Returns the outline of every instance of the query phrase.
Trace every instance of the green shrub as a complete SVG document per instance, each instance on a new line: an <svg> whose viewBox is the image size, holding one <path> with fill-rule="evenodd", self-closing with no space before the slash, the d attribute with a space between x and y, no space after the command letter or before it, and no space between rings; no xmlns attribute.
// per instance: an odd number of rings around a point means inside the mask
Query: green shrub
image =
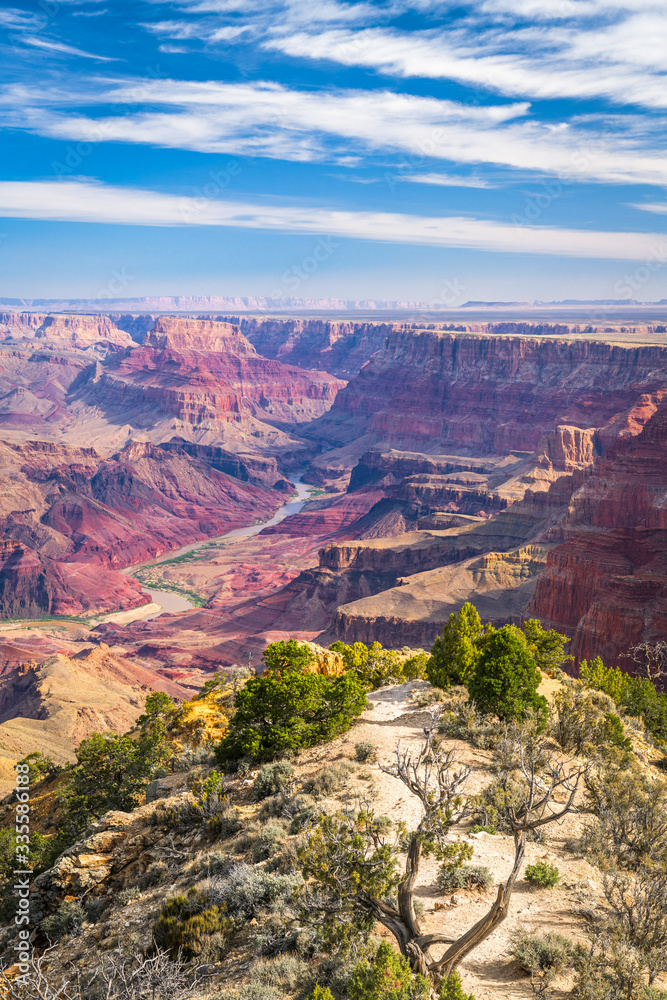
<svg viewBox="0 0 667 1000"><path fill-rule="evenodd" d="M466 994L462 987L459 974L454 969L446 979L441 980L438 993L439 1000L475 1000L474 994Z"/></svg>
<svg viewBox="0 0 667 1000"><path fill-rule="evenodd" d="M186 960L200 955L210 947L212 939L225 940L231 937L240 926L240 922L229 916L216 904L212 904L207 894L192 888L187 895L179 895L167 899L163 905L161 913L153 927L153 935L156 946L166 951L175 958L180 954Z"/></svg>
<svg viewBox="0 0 667 1000"><path fill-rule="evenodd" d="M265 860L276 854L286 839L287 833L284 825L276 823L269 823L261 829L253 845L252 851L253 859L257 862Z"/></svg>
<svg viewBox="0 0 667 1000"><path fill-rule="evenodd" d="M157 768L166 762L171 754L171 749L165 738L164 720L158 719L142 730L138 738L110 733L94 733L80 744L76 751L77 763L69 773L69 779L60 796L62 827L72 843L91 821L111 809L129 812L140 803L145 786Z"/></svg>
<svg viewBox="0 0 667 1000"><path fill-rule="evenodd" d="M329 797L337 792L346 785L350 775L355 769L354 764L344 761L323 769L311 778L307 779L303 785L304 791L311 795L316 799Z"/></svg>
<svg viewBox="0 0 667 1000"><path fill-rule="evenodd" d="M496 835L498 831L497 831L496 827L491 824L486 825L476 824L472 824L468 831L468 835L479 833L486 833L490 835Z"/></svg>
<svg viewBox="0 0 667 1000"><path fill-rule="evenodd" d="M334 1000L333 995L328 987L324 987L317 984L308 996L307 1000Z"/></svg>
<svg viewBox="0 0 667 1000"><path fill-rule="evenodd" d="M449 892L476 888L484 890L488 889L494 880L489 867L481 866L464 865L456 868L440 870L435 883L442 892Z"/></svg>
<svg viewBox="0 0 667 1000"><path fill-rule="evenodd" d="M421 651L416 654L406 659L403 664L403 675L406 680L426 679L426 669L430 658L428 652Z"/></svg>
<svg viewBox="0 0 667 1000"><path fill-rule="evenodd" d="M374 744L367 742L361 742L356 744L355 745L355 758L358 762L365 763L372 763L376 761L378 756L377 749Z"/></svg>
<svg viewBox="0 0 667 1000"><path fill-rule="evenodd" d="M28 765L29 784L32 786L48 778L54 777L59 774L64 770L62 766L58 765L49 757L38 751L33 751L21 760L17 762L17 765Z"/></svg>
<svg viewBox="0 0 667 1000"><path fill-rule="evenodd" d="M339 677L326 677L311 673L301 673L293 667L283 667L279 670L270 670L261 677L252 678L235 696L235 712L231 719L228 732L216 749L216 758L220 764L226 765L246 757L258 762L271 760L332 739L349 729L354 718L364 709L366 701L365 688L351 672Z"/></svg>
<svg viewBox="0 0 667 1000"><path fill-rule="evenodd" d="M260 801L268 797L276 794L291 786L294 776L294 768L292 764L284 760L264 765L254 781L253 786L253 794L256 801Z"/></svg>
<svg viewBox="0 0 667 1000"><path fill-rule="evenodd" d="M624 673L618 668L605 667L601 658L599 656L590 662L583 660L579 667L579 677L584 683L586 687L601 691L608 695L617 705L622 702L629 675Z"/></svg>
<svg viewBox="0 0 667 1000"><path fill-rule="evenodd" d="M535 931L529 933L519 932L514 938L509 952L519 963L524 970L531 975L533 982L537 981L546 987L556 975L560 974L574 961L575 947L571 941L559 934L551 932L543 933Z"/></svg>
<svg viewBox="0 0 667 1000"><path fill-rule="evenodd" d="M515 626L504 626L499 629L488 633L483 637L479 659L467 682L470 698L480 712L497 716L502 720L521 720L532 710L541 714L545 726L548 716L548 706L545 698L536 692L541 680L541 676L524 635Z"/></svg>
<svg viewBox="0 0 667 1000"><path fill-rule="evenodd" d="M561 880L561 876L557 867L545 861L538 861L531 865L528 865L525 870L525 877L531 886L538 888L554 888Z"/></svg>
<svg viewBox="0 0 667 1000"><path fill-rule="evenodd" d="M61 904L57 911L41 921L40 928L50 941L56 941L77 931L86 919L86 913L79 902L66 902Z"/></svg>
<svg viewBox="0 0 667 1000"><path fill-rule="evenodd" d="M429 996L429 983L422 975L412 973L408 961L387 944L383 942L379 947L372 963L360 963L354 970L348 984L348 1000L426 1000Z"/></svg>
<svg viewBox="0 0 667 1000"><path fill-rule="evenodd" d="M581 681L557 692L554 698L554 713L551 723L551 733L564 750L590 756L598 749L609 758L609 750L623 751L626 755L632 748L631 741L626 737L621 719L611 710L616 707L611 697L602 691L582 686ZM629 761L622 755L618 761L626 765Z"/></svg>
<svg viewBox="0 0 667 1000"><path fill-rule="evenodd" d="M369 648L363 643L357 642L350 646L336 640L329 648L341 654L347 671L353 673L366 688L374 689L394 683L401 683L404 679L404 665L397 651L384 649L379 642L373 642Z"/></svg>

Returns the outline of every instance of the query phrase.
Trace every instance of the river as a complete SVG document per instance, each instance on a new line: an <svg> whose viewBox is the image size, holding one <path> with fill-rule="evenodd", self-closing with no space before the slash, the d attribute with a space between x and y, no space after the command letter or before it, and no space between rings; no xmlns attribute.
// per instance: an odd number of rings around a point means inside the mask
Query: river
<svg viewBox="0 0 667 1000"><path fill-rule="evenodd" d="M293 483L297 496L282 506L269 520L247 527L234 529L221 536L214 538L208 538L196 543L192 543L142 564L129 568L123 572L132 577L137 570L167 562L180 556L195 551L207 545L256 535L265 528L275 525L300 511L315 487L302 482L302 473L286 477ZM160 610L151 615L146 615L146 620L158 617L160 614L187 611L195 606L190 600L174 592L151 589L142 584L144 591L150 595L152 602L160 606Z"/></svg>

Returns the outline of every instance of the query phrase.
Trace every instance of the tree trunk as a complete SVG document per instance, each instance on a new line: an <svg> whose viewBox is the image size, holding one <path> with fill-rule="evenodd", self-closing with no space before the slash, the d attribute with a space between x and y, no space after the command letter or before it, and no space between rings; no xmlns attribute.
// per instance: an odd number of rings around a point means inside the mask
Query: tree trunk
<svg viewBox="0 0 667 1000"><path fill-rule="evenodd" d="M451 946L440 960L431 967L431 973L435 972L444 978L473 950L494 932L507 916L512 893L525 854L525 830L515 835L515 858L513 868L505 885L499 885L496 899L488 913Z"/></svg>

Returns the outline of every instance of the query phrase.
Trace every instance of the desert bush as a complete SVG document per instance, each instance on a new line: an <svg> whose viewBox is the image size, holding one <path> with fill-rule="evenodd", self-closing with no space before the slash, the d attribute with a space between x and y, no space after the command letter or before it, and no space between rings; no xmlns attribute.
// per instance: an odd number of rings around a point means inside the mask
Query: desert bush
<svg viewBox="0 0 667 1000"><path fill-rule="evenodd" d="M286 839L287 833L284 824L276 823L269 823L261 829L252 847L252 854L255 862L263 861L271 857L276 854Z"/></svg>
<svg viewBox="0 0 667 1000"><path fill-rule="evenodd" d="M355 759L361 763L374 763L377 759L377 749L374 744L367 742L361 742L356 744L355 745Z"/></svg>
<svg viewBox="0 0 667 1000"><path fill-rule="evenodd" d="M174 758L172 764L172 770L175 772L186 772L197 766L209 763L212 757L212 752L213 748L210 746L185 746Z"/></svg>
<svg viewBox="0 0 667 1000"><path fill-rule="evenodd" d="M427 979L418 974L413 974L408 961L386 943L382 943L378 948L372 963L364 962L357 965L349 979L347 991L349 1000L414 1000L428 1000L430 987Z"/></svg>
<svg viewBox="0 0 667 1000"><path fill-rule="evenodd" d="M169 870L167 864L163 861L153 861L139 878L139 887L142 889L147 889L160 884L167 875Z"/></svg>
<svg viewBox="0 0 667 1000"><path fill-rule="evenodd" d="M264 984L250 982L239 987L225 987L212 998L212 1000L285 1000L286 994L282 991L275 987Z"/></svg>
<svg viewBox="0 0 667 1000"><path fill-rule="evenodd" d="M282 954L270 959L261 959L255 962L250 971L251 982L264 985L280 987L292 992L302 988L312 980L312 969L311 965L295 954Z"/></svg>
<svg viewBox="0 0 667 1000"><path fill-rule="evenodd" d="M219 812L217 811L208 819L206 825L209 836L216 839L225 840L234 836L242 829L242 825L239 813L237 809L225 805Z"/></svg>
<svg viewBox="0 0 667 1000"><path fill-rule="evenodd" d="M209 894L193 888L187 894L171 897L164 902L161 913L153 926L153 935L156 946L174 957L181 956L188 959L215 951L222 951L225 941L232 937L242 922L227 915L221 907L211 901Z"/></svg>
<svg viewBox="0 0 667 1000"><path fill-rule="evenodd" d="M525 636L515 626L504 626L498 630L490 631L480 640L480 653L473 670L466 681L471 701L481 713L495 715L502 720L522 720L529 711L536 711L542 716L544 729L548 716L548 705L545 698L536 692L542 677Z"/></svg>
<svg viewBox="0 0 667 1000"><path fill-rule="evenodd" d="M496 835L498 831L495 826L491 825L472 824L468 830L468 834L470 835L478 833L486 833L490 835Z"/></svg>
<svg viewBox="0 0 667 1000"><path fill-rule="evenodd" d="M545 861L539 861L527 866L525 870L525 877L531 886L538 888L553 888L560 882L561 878L559 871L557 867Z"/></svg>
<svg viewBox="0 0 667 1000"><path fill-rule="evenodd" d="M274 903L286 905L297 888L304 884L301 875L272 873L245 863L233 864L223 875L210 877L206 885L206 891L210 899L232 916L242 917L247 920L252 919L258 911Z"/></svg>
<svg viewBox="0 0 667 1000"><path fill-rule="evenodd" d="M412 697L413 702L420 708L427 708L433 705L443 703L447 697L447 693L441 688L431 686L430 688L424 691L416 691Z"/></svg>
<svg viewBox="0 0 667 1000"><path fill-rule="evenodd" d="M573 963L576 950L572 942L561 935L553 932L542 933L534 931L532 932L519 932L512 941L510 953L531 977L531 983L535 992L540 995L544 995L555 977L560 974Z"/></svg>
<svg viewBox="0 0 667 1000"><path fill-rule="evenodd" d="M626 737L621 720L613 710L615 706L611 697L604 692L585 687L578 683L556 693L554 700L554 714L551 721L551 733L564 750L582 754L592 755L596 748L603 750L613 748L623 751L629 751L633 748L630 740ZM628 763L624 757L621 763Z"/></svg>
<svg viewBox="0 0 667 1000"><path fill-rule="evenodd" d="M488 867L473 865L463 865L460 867L441 870L437 876L436 883L439 889L444 892L449 892L468 889L480 889L485 890L489 888L493 881L492 873Z"/></svg>
<svg viewBox="0 0 667 1000"><path fill-rule="evenodd" d="M329 797L345 786L350 775L355 771L354 764L344 761L324 768L312 777L303 782L303 790L316 799Z"/></svg>
<svg viewBox="0 0 667 1000"><path fill-rule="evenodd" d="M664 868L648 867L632 873L615 870L606 873L603 881L605 897L611 909L610 929L614 932L622 934L625 941L641 953L646 967L649 985L652 985L657 975L667 970L667 872Z"/></svg>
<svg viewBox="0 0 667 1000"><path fill-rule="evenodd" d="M140 896L140 889L136 886L131 886L120 891L117 897L118 906L124 907L136 899Z"/></svg>
<svg viewBox="0 0 667 1000"><path fill-rule="evenodd" d="M438 993L438 1000L475 1000L474 995L465 993L462 986L459 974L454 970L450 975L441 981Z"/></svg>
<svg viewBox="0 0 667 1000"><path fill-rule="evenodd" d="M618 668L605 667L600 657L588 663L584 660L580 666L579 675L586 687L605 692L628 715L641 718L646 729L658 745L664 745L667 740L667 693L659 692L650 677L635 677L624 673Z"/></svg>
<svg viewBox="0 0 667 1000"><path fill-rule="evenodd" d="M457 701L452 710L444 712L439 721L438 726L440 732L450 738L461 739L479 748L487 748L492 733L498 722L491 717L482 715L475 706L467 702Z"/></svg>
<svg viewBox="0 0 667 1000"><path fill-rule="evenodd" d="M473 824L492 828L503 833L511 833L512 829L508 819L509 809L519 809L524 799L522 785L508 774L494 780L479 794L472 799L471 803Z"/></svg>
<svg viewBox="0 0 667 1000"><path fill-rule="evenodd" d="M586 778L587 805L598 819L598 823L585 826L581 841L581 850L604 865L613 862L621 867L637 870L650 858L655 862L667 863L667 783L663 779L647 776L636 770L624 771L614 767L592 771Z"/></svg>
<svg viewBox="0 0 667 1000"><path fill-rule="evenodd" d="M335 1000L330 988L316 984L314 988L308 996L307 1000Z"/></svg>
<svg viewBox="0 0 667 1000"><path fill-rule="evenodd" d="M57 911L41 921L40 929L50 941L55 941L77 932L86 919L86 913L79 902L63 902Z"/></svg>
<svg viewBox="0 0 667 1000"><path fill-rule="evenodd" d="M263 676L253 678L235 695L235 709L226 735L216 748L216 758L220 764L226 765L246 757L258 762L269 761L334 738L349 729L354 718L364 709L366 701L365 687L350 671L342 676L328 677L311 673L301 673L295 666L269 669Z"/></svg>
<svg viewBox="0 0 667 1000"><path fill-rule="evenodd" d="M283 760L264 765L255 779L253 785L253 794L256 801L260 801L284 791L290 788L293 782L295 772L292 764Z"/></svg>
<svg viewBox="0 0 667 1000"><path fill-rule="evenodd" d="M306 804L296 813L292 817L289 828L290 835L294 835L299 833L318 821L323 812L322 807L314 803Z"/></svg>
<svg viewBox="0 0 667 1000"><path fill-rule="evenodd" d="M667 1000L667 992L656 989L649 984L649 975L644 957L641 952L627 941L622 931L609 930L594 926L590 933L590 948L578 948L575 957L575 982L572 995L576 1000Z"/></svg>

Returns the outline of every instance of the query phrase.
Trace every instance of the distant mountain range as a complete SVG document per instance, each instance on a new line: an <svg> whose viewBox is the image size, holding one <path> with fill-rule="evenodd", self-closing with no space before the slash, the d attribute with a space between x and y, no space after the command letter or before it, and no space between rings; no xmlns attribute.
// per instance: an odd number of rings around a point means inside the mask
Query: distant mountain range
<svg viewBox="0 0 667 1000"><path fill-rule="evenodd" d="M667 305L667 298L654 302L643 302L631 299L611 300L510 301L468 301L456 307L444 307L440 304L409 301L366 300L285 298L277 299L260 296L241 297L231 296L148 296L139 298L99 299L42 299L0 298L0 309L41 312L70 311L119 312L223 312L246 313L341 312L416 313L438 313L449 314L468 309L504 309L521 310L538 308L571 308L588 307L625 308L629 307L650 308Z"/></svg>

